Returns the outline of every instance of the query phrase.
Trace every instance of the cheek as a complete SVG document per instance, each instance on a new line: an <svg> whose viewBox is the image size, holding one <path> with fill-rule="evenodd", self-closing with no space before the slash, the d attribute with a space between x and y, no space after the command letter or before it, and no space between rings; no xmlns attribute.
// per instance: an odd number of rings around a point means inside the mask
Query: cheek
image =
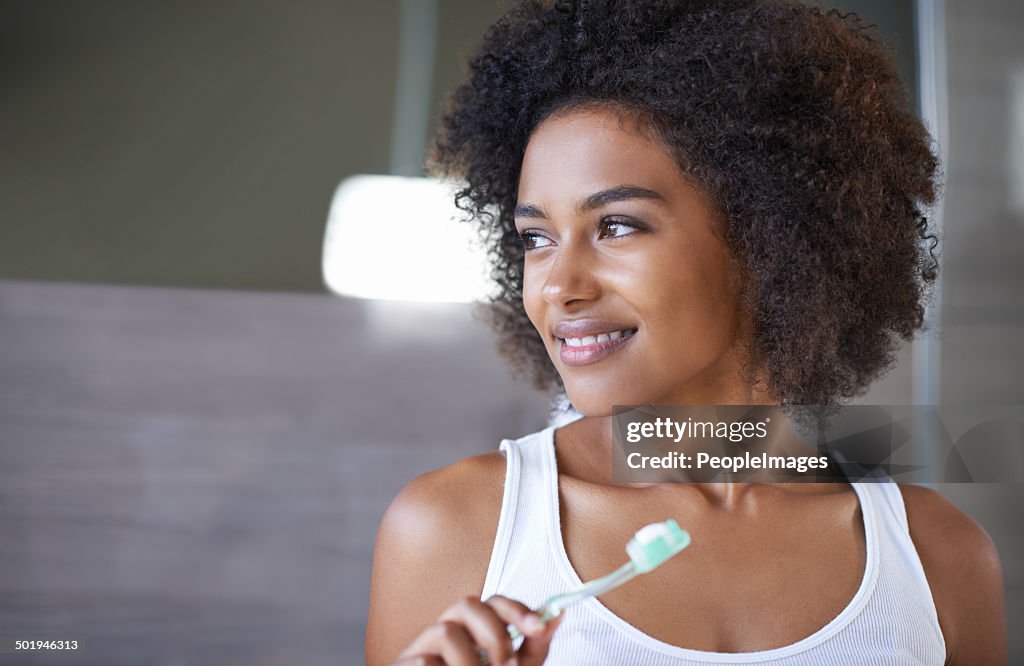
<svg viewBox="0 0 1024 666"><path fill-rule="evenodd" d="M699 345L729 334L732 329L736 303L734 280L729 271L733 270L715 258L675 255L647 265L648 276L638 279L647 288L634 290L644 300L644 309L662 334L688 341L688 345Z"/></svg>
<svg viewBox="0 0 1024 666"><path fill-rule="evenodd" d="M542 297L542 285L538 280L535 274L528 270L524 271L523 288L523 305L527 315L534 327L539 332L543 324L543 309L544 301Z"/></svg>

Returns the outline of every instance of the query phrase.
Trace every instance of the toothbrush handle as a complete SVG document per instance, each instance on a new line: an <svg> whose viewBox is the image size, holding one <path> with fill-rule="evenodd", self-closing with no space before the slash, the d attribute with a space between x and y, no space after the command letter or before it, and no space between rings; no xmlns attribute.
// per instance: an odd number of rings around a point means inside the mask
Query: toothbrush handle
<svg viewBox="0 0 1024 666"><path fill-rule="evenodd" d="M545 622L560 615L562 610L589 597L596 596L606 593L630 580L639 573L632 562L628 562L612 573L588 583L575 590L554 596L549 599L539 608L535 612L539 615L541 620ZM510 637L515 640L522 635L516 627L510 624L506 626Z"/></svg>
<svg viewBox="0 0 1024 666"><path fill-rule="evenodd" d="M535 610L541 620L545 622L560 615L563 609L589 597L603 594L629 581L639 573L632 562L628 562L612 573L583 585L577 589L550 598L542 606ZM523 635L514 625L510 624L505 628L513 641L519 640ZM489 658L481 649L478 653L481 664L489 664Z"/></svg>

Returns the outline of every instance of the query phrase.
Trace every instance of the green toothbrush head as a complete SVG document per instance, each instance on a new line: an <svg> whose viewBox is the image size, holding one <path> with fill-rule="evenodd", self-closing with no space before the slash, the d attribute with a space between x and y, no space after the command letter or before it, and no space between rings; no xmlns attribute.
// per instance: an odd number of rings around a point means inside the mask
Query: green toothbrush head
<svg viewBox="0 0 1024 666"><path fill-rule="evenodd" d="M626 546L627 553L635 566L638 573L645 573L652 570L688 546L691 541L689 534L678 526L675 520L671 519L662 522L649 524L639 530Z"/></svg>

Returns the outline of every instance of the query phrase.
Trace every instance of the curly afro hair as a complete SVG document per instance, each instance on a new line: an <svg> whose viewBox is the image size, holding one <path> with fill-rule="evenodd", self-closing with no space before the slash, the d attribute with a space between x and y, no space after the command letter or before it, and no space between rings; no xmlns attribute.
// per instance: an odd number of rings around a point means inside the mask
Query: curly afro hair
<svg viewBox="0 0 1024 666"><path fill-rule="evenodd" d="M936 198L937 163L927 131L912 111L887 49L857 16L781 0L580 0L576 2L519 1L487 33L469 64L468 79L453 93L438 134L432 165L434 173L462 181L455 202L480 228L491 258L497 290L489 305L504 355L540 388L558 389L562 384L522 306L524 252L513 222L520 168L529 136L550 113L597 104L638 114L673 155L681 169L703 185L725 219L724 237L743 272L743 298L753 318L754 338L747 378L761 383L782 405L832 405L858 394L894 364L899 344L922 326L929 289L937 276L936 239L923 212Z"/></svg>

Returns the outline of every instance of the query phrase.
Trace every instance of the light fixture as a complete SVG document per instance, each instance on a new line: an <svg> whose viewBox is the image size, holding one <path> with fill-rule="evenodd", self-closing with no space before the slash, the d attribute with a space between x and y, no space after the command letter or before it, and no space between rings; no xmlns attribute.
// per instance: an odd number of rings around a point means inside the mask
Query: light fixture
<svg viewBox="0 0 1024 666"><path fill-rule="evenodd" d="M344 180L336 190L330 209L323 248L323 276L329 289L338 294L360 298L426 302L470 302L484 299L488 293L487 266L484 253L471 226L458 220L464 215L454 205L454 186L434 179L391 176L358 175Z"/></svg>

